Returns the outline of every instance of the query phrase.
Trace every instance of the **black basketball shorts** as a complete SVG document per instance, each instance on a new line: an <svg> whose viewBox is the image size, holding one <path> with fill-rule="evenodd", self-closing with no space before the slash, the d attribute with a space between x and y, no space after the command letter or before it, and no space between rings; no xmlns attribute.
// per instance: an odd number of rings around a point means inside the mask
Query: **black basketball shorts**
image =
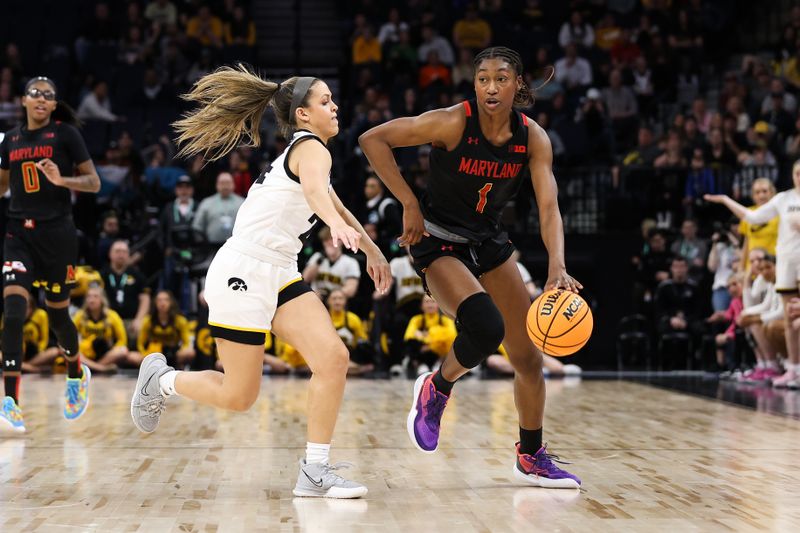
<svg viewBox="0 0 800 533"><path fill-rule="evenodd" d="M496 235L481 242L456 243L433 236L423 237L421 241L411 247L411 253L415 270L422 279L426 290L427 286L425 278L426 269L438 258L446 256L454 257L463 263L476 278L502 265L513 253L515 248L506 231L501 231Z"/></svg>
<svg viewBox="0 0 800 533"><path fill-rule="evenodd" d="M34 285L44 288L46 292L46 300L53 302L61 302L69 299L70 291L75 282L75 265L77 258L78 243L77 232L72 219L61 219L44 221L9 219L4 240L4 261L2 270L4 286L21 286L30 291Z"/></svg>

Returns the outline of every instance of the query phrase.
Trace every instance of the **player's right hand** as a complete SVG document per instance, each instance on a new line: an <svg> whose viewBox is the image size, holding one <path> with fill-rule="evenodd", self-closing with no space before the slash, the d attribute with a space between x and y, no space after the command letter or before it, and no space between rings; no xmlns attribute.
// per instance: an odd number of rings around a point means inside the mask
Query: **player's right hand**
<svg viewBox="0 0 800 533"><path fill-rule="evenodd" d="M423 236L431 236L425 230L424 223L424 219L417 203L404 207L403 214L403 233L398 239L400 246L404 246L417 244L421 240Z"/></svg>
<svg viewBox="0 0 800 533"><path fill-rule="evenodd" d="M357 252L359 248L359 241L361 237L360 233L352 227L344 223L330 227L333 246L338 246L340 241L346 249L347 248L354 252Z"/></svg>

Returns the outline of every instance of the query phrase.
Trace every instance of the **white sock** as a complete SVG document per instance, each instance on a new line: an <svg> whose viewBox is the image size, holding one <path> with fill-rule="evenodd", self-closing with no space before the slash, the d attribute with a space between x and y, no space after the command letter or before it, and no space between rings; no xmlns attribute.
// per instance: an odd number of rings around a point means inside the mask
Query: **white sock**
<svg viewBox="0 0 800 533"><path fill-rule="evenodd" d="M171 370L159 377L159 384L162 394L165 396L179 395L178 394L175 388L175 382L177 375L179 371Z"/></svg>
<svg viewBox="0 0 800 533"><path fill-rule="evenodd" d="M319 463L328 463L330 447L330 444L323 444L307 442L306 451L306 464Z"/></svg>

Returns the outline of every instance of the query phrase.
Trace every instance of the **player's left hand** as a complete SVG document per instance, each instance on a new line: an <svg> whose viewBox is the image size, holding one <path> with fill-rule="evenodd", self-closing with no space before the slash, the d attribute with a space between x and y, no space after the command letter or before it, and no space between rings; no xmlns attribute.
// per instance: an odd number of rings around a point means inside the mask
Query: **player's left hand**
<svg viewBox="0 0 800 533"><path fill-rule="evenodd" d="M386 294L390 288L392 283L392 276L389 264L383 254L379 252L372 254L367 254L367 260L366 267L368 273L373 280L377 291L381 294Z"/></svg>
<svg viewBox="0 0 800 533"><path fill-rule="evenodd" d="M561 268L557 270L553 270L549 273L547 281L544 287L545 292L546 291L559 288L565 289L571 292L578 293L583 287L583 285L568 274L564 268Z"/></svg>
<svg viewBox="0 0 800 533"><path fill-rule="evenodd" d="M50 182L57 186L65 186L64 181L61 175L58 167L53 161L48 158L44 158L35 163L37 169L43 173Z"/></svg>

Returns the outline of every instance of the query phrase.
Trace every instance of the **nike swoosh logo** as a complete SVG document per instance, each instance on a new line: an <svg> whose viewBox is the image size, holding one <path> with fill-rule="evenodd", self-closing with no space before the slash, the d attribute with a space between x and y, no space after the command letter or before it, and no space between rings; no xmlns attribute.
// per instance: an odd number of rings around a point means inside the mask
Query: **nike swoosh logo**
<svg viewBox="0 0 800 533"><path fill-rule="evenodd" d="M308 475L304 470L303 472L304 474L310 482L319 488L322 488L323 484L323 481L320 477L319 481L314 480L313 478Z"/></svg>
<svg viewBox="0 0 800 533"><path fill-rule="evenodd" d="M147 387L154 376L156 374L152 374L148 379L143 386L141 390L141 394L144 396L150 396L147 392Z"/></svg>

